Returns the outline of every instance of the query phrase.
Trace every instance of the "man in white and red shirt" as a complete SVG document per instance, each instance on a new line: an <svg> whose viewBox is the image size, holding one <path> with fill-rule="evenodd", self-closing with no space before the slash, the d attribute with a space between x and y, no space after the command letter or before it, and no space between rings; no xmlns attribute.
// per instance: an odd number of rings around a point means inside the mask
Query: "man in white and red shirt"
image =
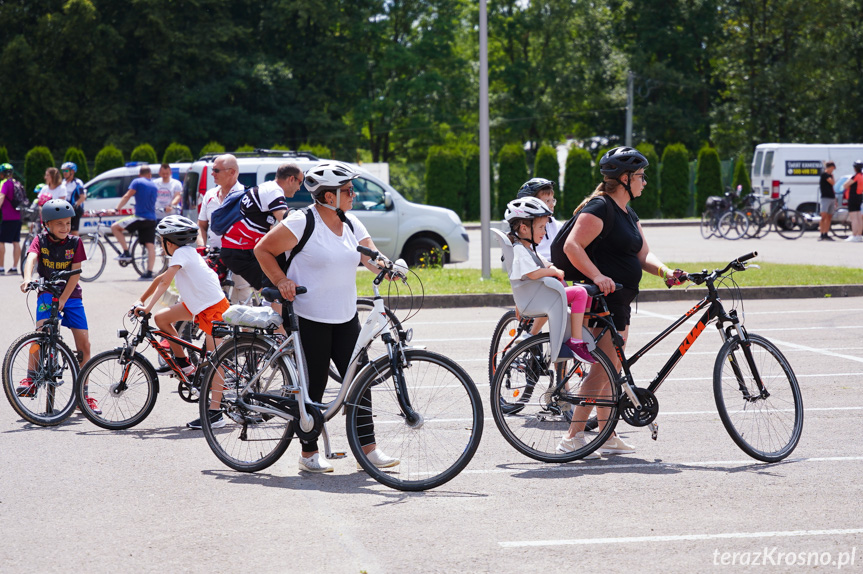
<svg viewBox="0 0 863 574"><path fill-rule="evenodd" d="M222 237L221 259L229 269L246 280L256 290L262 289L264 276L253 250L256 245L270 229L284 218L288 211L285 197L290 198L299 190L304 178L303 173L296 164L283 164L276 170L276 179L262 184L247 191L240 201L242 217L228 229Z"/></svg>
<svg viewBox="0 0 863 574"><path fill-rule="evenodd" d="M208 245L212 247L221 247L221 236L216 234L209 230L209 224L213 211L219 207L230 192L237 190L243 190L244 186L238 182L239 170L236 158L230 154L218 156L213 164L212 170L213 178L216 186L206 192L201 202L201 207L198 217L198 223L200 230L197 242L199 246Z"/></svg>

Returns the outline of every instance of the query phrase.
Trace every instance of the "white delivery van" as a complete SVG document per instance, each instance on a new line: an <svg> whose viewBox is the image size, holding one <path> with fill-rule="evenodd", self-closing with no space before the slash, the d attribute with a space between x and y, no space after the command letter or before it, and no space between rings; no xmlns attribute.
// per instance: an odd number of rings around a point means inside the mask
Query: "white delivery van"
<svg viewBox="0 0 863 574"><path fill-rule="evenodd" d="M752 190L764 199L770 198L775 199L790 189L786 204L791 208L804 212L816 213L820 196L819 187L819 179L827 161L833 161L836 165L834 179L842 174L853 173L852 163L859 159L863 160L863 144L794 144L767 143L756 146L751 172Z"/></svg>

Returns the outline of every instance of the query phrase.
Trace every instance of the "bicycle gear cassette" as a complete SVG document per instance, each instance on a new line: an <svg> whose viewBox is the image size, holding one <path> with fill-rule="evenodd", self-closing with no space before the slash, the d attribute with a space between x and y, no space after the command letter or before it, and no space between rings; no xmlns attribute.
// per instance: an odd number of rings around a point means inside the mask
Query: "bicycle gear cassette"
<svg viewBox="0 0 863 574"><path fill-rule="evenodd" d="M636 409L629 397L625 393L620 400L620 417L631 426L640 427L646 426L653 422L656 418L659 410L658 401L654 393L647 389L635 387L634 390L636 396L643 407L639 410Z"/></svg>

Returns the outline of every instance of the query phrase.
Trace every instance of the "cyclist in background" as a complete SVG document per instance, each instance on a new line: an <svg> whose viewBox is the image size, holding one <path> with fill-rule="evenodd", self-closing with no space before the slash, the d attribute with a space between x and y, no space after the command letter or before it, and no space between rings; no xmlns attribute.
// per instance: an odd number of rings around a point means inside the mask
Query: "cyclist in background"
<svg viewBox="0 0 863 574"><path fill-rule="evenodd" d="M11 276L18 273L17 265L21 255L21 214L14 204L15 190L15 182L13 174L13 166L8 163L0 164L0 275L7 273L4 267L7 242L12 244L12 264L8 272Z"/></svg>
<svg viewBox="0 0 863 574"><path fill-rule="evenodd" d="M131 261L132 257L128 250L128 245L123 231L131 233L138 232L138 241L146 247L148 256L147 272L141 275L140 280L152 280L155 261L155 238L156 218L155 205L158 192L156 185L151 180L151 169L147 164L139 168L139 177L130 182L130 188L121 199L116 209L119 212L131 198L135 197L135 215L124 218L112 224L111 229L114 236L124 251L116 259L120 261Z"/></svg>
<svg viewBox="0 0 863 574"><path fill-rule="evenodd" d="M82 181L76 177L77 165L72 162L64 162L61 167L61 171L66 191L66 195L65 199L72 205L76 215L72 219L71 235L79 235L80 220L84 210L83 205L86 198L86 192Z"/></svg>
<svg viewBox="0 0 863 574"><path fill-rule="evenodd" d="M545 235L536 248L536 252L547 260L551 260L551 243L557 235L561 227L561 223L556 220L553 215L557 201L554 196L554 182L550 180L542 178L532 178L522 185L517 194L517 199L529 197L536 197L546 204L552 213L549 217L545 231Z"/></svg>
<svg viewBox="0 0 863 574"><path fill-rule="evenodd" d="M46 184L46 188L43 188L42 193L50 194L52 199L59 199L66 200L67 192L60 170L54 167L50 167L45 171L44 180Z"/></svg>
<svg viewBox="0 0 863 574"><path fill-rule="evenodd" d="M863 204L863 173L863 160L858 160L853 163L853 167L855 171L854 175L843 184L843 188L847 194L849 218L851 222L852 234L844 240L847 242L863 242L863 213L861 213L861 204Z"/></svg>
<svg viewBox="0 0 863 574"><path fill-rule="evenodd" d="M179 205L182 197L182 185L179 180L173 178L171 168L169 164L165 163L160 165L159 174L160 178L155 181L157 188L156 213L157 219L161 219L167 215L173 214L179 209Z"/></svg>

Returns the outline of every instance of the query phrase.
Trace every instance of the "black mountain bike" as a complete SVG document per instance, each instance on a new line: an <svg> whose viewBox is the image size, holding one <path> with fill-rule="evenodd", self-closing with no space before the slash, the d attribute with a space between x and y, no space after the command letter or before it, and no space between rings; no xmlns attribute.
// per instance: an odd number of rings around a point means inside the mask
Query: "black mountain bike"
<svg viewBox="0 0 863 574"><path fill-rule="evenodd" d="M730 275L746 269L744 262L756 256L753 252L732 261L722 269L689 274L688 279L697 285L706 284L708 293L693 307L628 359L624 353L622 337L613 325L603 295L597 295L601 312L586 313L602 326L595 339L599 341L608 333L623 367L619 372L606 354L596 346L591 352L596 364L580 372L581 362L571 360L566 375L560 378L550 360L548 334L540 334L518 343L499 363L492 386L490 404L495 422L506 440L524 455L546 462L566 462L582 458L602 446L613 432L619 418L636 427L652 425L654 440L658 431L654 422L659 410L656 391L709 323L714 321L723 341L714 365L713 388L716 405L723 424L733 440L748 455L765 462L778 462L792 453L800 439L803 423L803 403L798 383L791 365L775 345L765 338L747 331L734 308L726 312L716 287L726 281L737 287ZM681 325L701 310L705 311L647 388L637 388L630 369L638 360ZM555 450L562 436L572 429L585 431L582 447L564 454ZM523 400L529 391L531 400Z"/></svg>
<svg viewBox="0 0 863 574"><path fill-rule="evenodd" d="M56 272L51 279L41 278L28 284L27 291L46 291L52 295L50 317L36 331L22 335L12 343L5 356L2 369L2 380L5 393L13 409L25 420L41 426L55 426L73 414L76 404L73 386L79 370L79 352L73 352L63 340L60 333L59 300L68 278L80 273L80 269Z"/></svg>

